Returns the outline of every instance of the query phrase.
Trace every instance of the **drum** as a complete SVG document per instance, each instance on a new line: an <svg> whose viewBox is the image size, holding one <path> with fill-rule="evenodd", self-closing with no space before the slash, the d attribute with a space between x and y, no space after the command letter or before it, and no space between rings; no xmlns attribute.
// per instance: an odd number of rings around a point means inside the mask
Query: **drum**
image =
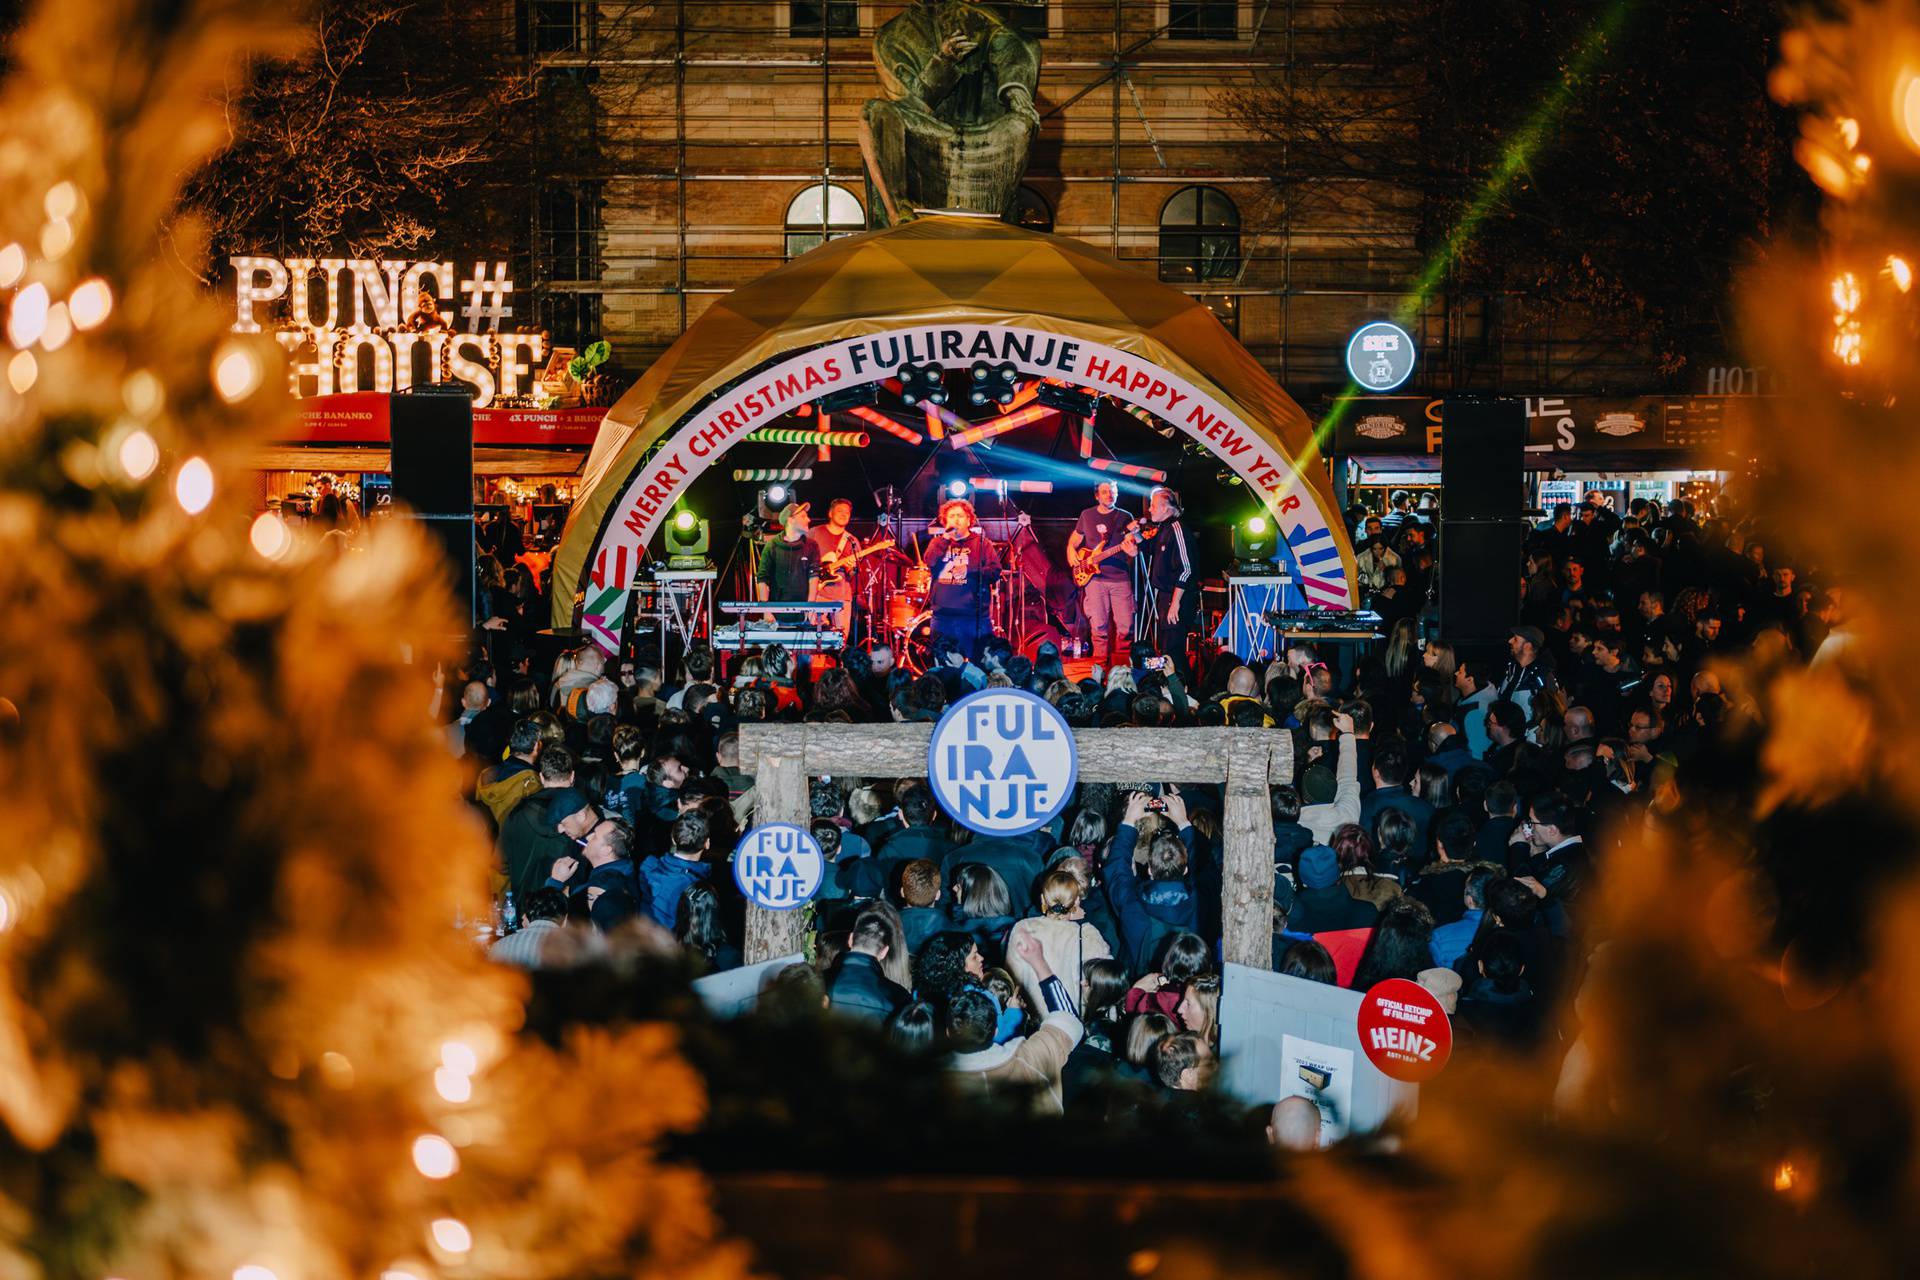
<svg viewBox="0 0 1920 1280"><path fill-rule="evenodd" d="M916 594L924 599L930 591L932 583L932 570L924 565L912 565L905 570L903 576L903 590Z"/></svg>
<svg viewBox="0 0 1920 1280"><path fill-rule="evenodd" d="M902 588L897 590L888 598L885 614L886 627L889 632L898 632L910 629L917 616L923 616L925 612L925 595Z"/></svg>
<svg viewBox="0 0 1920 1280"><path fill-rule="evenodd" d="M925 611L910 619L902 629L905 633L905 638L897 647L896 660L908 671L916 675L924 674L931 666L931 611Z"/></svg>

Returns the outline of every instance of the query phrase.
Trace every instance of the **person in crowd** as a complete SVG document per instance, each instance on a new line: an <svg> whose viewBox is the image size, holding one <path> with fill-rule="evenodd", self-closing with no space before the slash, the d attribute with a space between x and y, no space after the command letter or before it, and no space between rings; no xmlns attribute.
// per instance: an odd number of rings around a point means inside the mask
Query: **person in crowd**
<svg viewBox="0 0 1920 1280"><path fill-rule="evenodd" d="M1133 862L1138 830L1148 813L1149 795L1136 791L1128 794L1122 822L1112 842L1102 874L1125 948L1125 958L1136 972L1151 972L1163 940L1174 932L1198 932L1199 913L1190 872L1193 835L1184 805L1176 793L1163 799L1169 818L1177 814L1178 835L1165 830L1155 835L1148 846L1145 884L1138 876Z"/></svg>
<svg viewBox="0 0 1920 1280"><path fill-rule="evenodd" d="M1009 968L1025 993L1030 1008L1044 1008L1038 975L1020 959L1020 939L1030 936L1037 938L1050 968L1056 973L1085 974L1088 964L1111 956L1106 940L1087 921L1083 904L1084 888L1076 876L1057 869L1044 877L1038 897L1039 915L1021 919L1012 926L1008 940ZM1068 992L1075 1012L1080 1012L1079 991Z"/></svg>
<svg viewBox="0 0 1920 1280"><path fill-rule="evenodd" d="M948 917L940 909L943 880L938 866L929 859L917 859L905 864L901 873L900 894L903 905L901 915L906 944L910 953L917 954L924 943L935 934L951 927Z"/></svg>
<svg viewBox="0 0 1920 1280"><path fill-rule="evenodd" d="M913 955L912 966L914 988L919 997L943 1009L964 987L984 983L987 966L979 946L971 935L958 931L946 931L933 936Z"/></svg>
<svg viewBox="0 0 1920 1280"><path fill-rule="evenodd" d="M1344 887L1339 855L1328 845L1316 844L1303 851L1297 864L1298 889L1289 917L1289 927L1298 933L1313 934L1337 930L1372 928L1378 918L1378 908L1370 901L1356 897Z"/></svg>
<svg viewBox="0 0 1920 1280"><path fill-rule="evenodd" d="M891 931L885 916L870 910L856 918L846 950L840 955L827 979L826 989L829 1006L834 1012L879 1025L911 1000L908 991L888 978L881 968L881 962L889 956Z"/></svg>
<svg viewBox="0 0 1920 1280"><path fill-rule="evenodd" d="M544 887L555 859L572 852L598 821L598 815L587 794L569 785L546 787L538 796L521 803L502 828L498 849L500 865L514 893L522 901L539 888ZM549 756L561 755L565 749L555 748L545 753Z"/></svg>
<svg viewBox="0 0 1920 1280"><path fill-rule="evenodd" d="M1164 1090L1179 1092L1194 1092L1204 1089L1212 1079L1216 1060L1203 1036L1193 1032L1177 1032L1160 1040L1152 1050L1151 1063L1155 1078Z"/></svg>
<svg viewBox="0 0 1920 1280"><path fill-rule="evenodd" d="M569 906L566 894L559 889L541 888L523 898L519 910L521 927L490 945L488 954L491 960L531 970L541 968L543 949L547 939L561 930L566 921Z"/></svg>
<svg viewBox="0 0 1920 1280"><path fill-rule="evenodd" d="M1361 955L1353 979L1347 985L1362 992L1389 978L1416 979L1421 971L1431 966L1432 916L1416 899L1403 897L1392 902L1383 909Z"/></svg>
<svg viewBox="0 0 1920 1280"><path fill-rule="evenodd" d="M1496 931L1476 950L1476 977L1463 988L1456 1016L1464 1031L1470 1036L1482 1037L1515 1050L1529 1049L1538 1041L1542 1027L1542 1010L1536 993L1526 980L1527 973L1524 949L1519 939L1503 931Z"/></svg>
<svg viewBox="0 0 1920 1280"><path fill-rule="evenodd" d="M1320 1149L1323 1119L1319 1106L1306 1097L1295 1095L1280 1099L1274 1104L1266 1128L1266 1134L1269 1144L1279 1149L1299 1153L1312 1152Z"/></svg>
<svg viewBox="0 0 1920 1280"><path fill-rule="evenodd" d="M1559 938L1569 937L1574 925L1569 915L1590 874L1590 863L1583 840L1576 827L1577 814L1565 798L1555 792L1537 796L1530 805L1528 821L1517 828L1514 839L1526 845L1525 873L1518 881L1545 902L1549 927Z"/></svg>
<svg viewBox="0 0 1920 1280"><path fill-rule="evenodd" d="M1298 821L1318 842L1325 843L1339 826L1360 821L1362 811L1360 786L1357 773L1358 753L1355 722L1347 712L1334 712L1331 726L1339 735L1335 765L1330 774L1323 765L1310 766L1301 782L1302 797L1306 802L1299 811Z"/></svg>
<svg viewBox="0 0 1920 1280"><path fill-rule="evenodd" d="M706 817L696 811L680 815L670 826L668 851L646 858L638 868L640 878L646 889L648 913L653 922L666 929L673 929L682 896L692 884L711 879L712 866L708 859L711 825Z"/></svg>
<svg viewBox="0 0 1920 1280"><path fill-rule="evenodd" d="M1388 904L1402 896L1403 891L1391 868L1376 868L1377 849L1374 840L1360 824L1346 824L1333 833L1331 845L1339 861L1343 888L1355 898L1383 910ZM1402 840L1407 838L1403 829Z"/></svg>
<svg viewBox="0 0 1920 1280"><path fill-rule="evenodd" d="M694 960L704 974L717 973L740 967L743 962L741 951L728 937L724 923L719 895L710 884L700 881L689 885L681 899L674 928L674 937Z"/></svg>
<svg viewBox="0 0 1920 1280"><path fill-rule="evenodd" d="M888 1041L897 1048L911 1055L919 1055L932 1052L936 1045L939 1026L937 1012L929 1003L916 1000L898 1008L887 1018L884 1024Z"/></svg>
<svg viewBox="0 0 1920 1280"><path fill-rule="evenodd" d="M961 863L954 869L951 916L954 926L972 935L979 944L991 963L998 963L1006 953L1008 935L1015 922L1013 899L1004 880L990 867L972 863Z"/></svg>
<svg viewBox="0 0 1920 1280"><path fill-rule="evenodd" d="M1463 893L1470 866L1475 860L1474 843L1476 834L1472 819L1458 807L1439 813L1433 827L1434 859L1414 872L1408 892L1430 910L1438 928L1458 920L1464 912Z"/></svg>
<svg viewBox="0 0 1920 1280"><path fill-rule="evenodd" d="M1431 959L1434 965L1452 968L1479 933L1493 883L1505 877L1499 868L1486 864L1475 864L1462 878L1462 909L1457 919L1434 928L1430 946Z"/></svg>
<svg viewBox="0 0 1920 1280"><path fill-rule="evenodd" d="M506 819L520 802L541 789L541 780L536 766L544 741L538 724L529 719L522 719L513 726L508 742L508 759L482 771L476 783L476 798L492 817L497 828L504 826Z"/></svg>
<svg viewBox="0 0 1920 1280"><path fill-rule="evenodd" d="M1040 939L1030 936L1020 938L1016 957L1038 977L1046 1011L1035 1033L995 1043L1002 1012L984 989L967 988L954 997L946 1010L945 1025L949 1073L963 1087L990 1096L1010 1096L1025 1101L1036 1114L1064 1114L1061 1073L1084 1031L1064 983L1048 963Z"/></svg>
<svg viewBox="0 0 1920 1280"><path fill-rule="evenodd" d="M631 860L633 833L630 826L618 818L604 818L597 821L582 842L578 857L568 853L554 860L546 887L565 889L572 897L575 915L583 915L603 932L611 931L644 911L644 893Z"/></svg>
<svg viewBox="0 0 1920 1280"><path fill-rule="evenodd" d="M1212 969L1212 956L1205 940L1192 933L1177 933L1169 936L1158 960L1158 971L1143 975L1131 988L1124 1000L1124 1006L1131 1015L1154 1010L1178 1018L1178 1009L1188 984Z"/></svg>
<svg viewBox="0 0 1920 1280"><path fill-rule="evenodd" d="M1498 696L1503 699L1524 703L1532 697L1558 687L1544 633L1537 626L1523 625L1510 630L1508 644L1510 662L1498 685Z"/></svg>
<svg viewBox="0 0 1920 1280"><path fill-rule="evenodd" d="M1275 970L1287 976L1330 985L1337 985L1337 969L1331 956L1323 945L1308 938L1288 945Z"/></svg>
<svg viewBox="0 0 1920 1280"><path fill-rule="evenodd" d="M1218 1014L1221 985L1220 975L1213 973L1204 973L1187 982L1175 1011L1176 1020L1188 1031L1198 1035L1217 1053L1219 1045L1219 1023Z"/></svg>

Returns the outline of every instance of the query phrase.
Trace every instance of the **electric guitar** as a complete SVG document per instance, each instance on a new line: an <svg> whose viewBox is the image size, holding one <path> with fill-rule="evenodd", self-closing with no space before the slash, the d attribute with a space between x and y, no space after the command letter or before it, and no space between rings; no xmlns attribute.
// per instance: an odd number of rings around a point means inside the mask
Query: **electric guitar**
<svg viewBox="0 0 1920 1280"><path fill-rule="evenodd" d="M818 579L822 585L833 585L843 580L846 572L867 556L894 548L896 544L894 539L884 539L873 543L854 552L845 555L824 557L822 564L823 571Z"/></svg>
<svg viewBox="0 0 1920 1280"><path fill-rule="evenodd" d="M1130 525L1120 542L1112 547L1106 547L1104 539L1089 550L1082 550L1071 569L1076 588L1085 588L1097 575L1098 566L1105 560L1126 551L1134 538L1134 526Z"/></svg>

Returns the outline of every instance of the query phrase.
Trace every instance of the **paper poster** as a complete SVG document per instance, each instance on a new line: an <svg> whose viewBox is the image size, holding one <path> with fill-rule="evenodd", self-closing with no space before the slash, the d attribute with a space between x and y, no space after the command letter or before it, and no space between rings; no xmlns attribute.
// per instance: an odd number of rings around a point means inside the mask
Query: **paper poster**
<svg viewBox="0 0 1920 1280"><path fill-rule="evenodd" d="M1313 1101L1320 1109L1322 1117L1321 1144L1325 1146L1343 1139L1348 1133L1352 1107L1354 1068L1354 1051L1287 1034L1282 1039L1282 1078L1279 1084L1279 1097L1301 1096Z"/></svg>

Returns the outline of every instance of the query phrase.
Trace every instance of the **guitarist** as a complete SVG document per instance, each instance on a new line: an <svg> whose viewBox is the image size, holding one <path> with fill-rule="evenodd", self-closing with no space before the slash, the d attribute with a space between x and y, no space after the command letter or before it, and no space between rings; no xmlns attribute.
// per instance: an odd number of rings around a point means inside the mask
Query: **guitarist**
<svg viewBox="0 0 1920 1280"><path fill-rule="evenodd" d="M843 638L843 649L851 630L855 584L850 560L860 549L860 542L847 527L852 511L851 501L837 497L828 506L826 524L810 528L809 535L815 545L822 568L822 576L815 599L843 601L845 606L828 623L839 631Z"/></svg>
<svg viewBox="0 0 1920 1280"><path fill-rule="evenodd" d="M1067 544L1068 562L1082 569L1090 558L1101 557L1093 569L1093 577L1083 585L1083 607L1089 621L1093 645L1093 679L1104 681L1108 669L1128 660L1135 607L1133 587L1133 562L1140 551L1133 531L1134 519L1116 507L1117 485L1104 481L1095 488L1096 506L1082 511Z"/></svg>
<svg viewBox="0 0 1920 1280"><path fill-rule="evenodd" d="M932 652L940 653L939 640L949 636L970 661L978 661L982 644L988 635L988 604L993 583L997 580L1000 567L997 552L989 539L977 529L977 518L971 502L953 497L940 505L938 520L931 530L925 561L933 577L930 596L932 611Z"/></svg>

